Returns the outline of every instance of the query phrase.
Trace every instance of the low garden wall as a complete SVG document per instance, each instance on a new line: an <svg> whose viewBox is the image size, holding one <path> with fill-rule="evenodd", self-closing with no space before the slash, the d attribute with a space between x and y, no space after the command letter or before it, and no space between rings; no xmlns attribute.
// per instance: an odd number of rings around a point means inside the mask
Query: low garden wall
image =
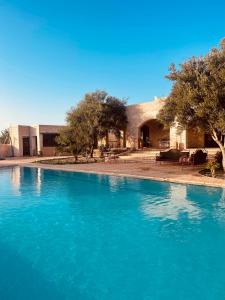
<svg viewBox="0 0 225 300"><path fill-rule="evenodd" d="M0 159L4 159L4 158L12 156L12 148L10 144L0 144Z"/></svg>

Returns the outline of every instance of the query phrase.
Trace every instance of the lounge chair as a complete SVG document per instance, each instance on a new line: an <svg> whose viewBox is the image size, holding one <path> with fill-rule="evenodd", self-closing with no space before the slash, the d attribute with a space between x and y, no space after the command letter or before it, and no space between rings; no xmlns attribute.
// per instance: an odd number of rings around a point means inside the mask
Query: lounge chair
<svg viewBox="0 0 225 300"><path fill-rule="evenodd" d="M206 150L199 149L197 150L193 153L191 155L189 159L189 163L195 165L197 165L202 164L207 162L207 158L208 154Z"/></svg>
<svg viewBox="0 0 225 300"><path fill-rule="evenodd" d="M160 151L159 155L156 155L156 162L179 162L180 158L183 156L189 156L189 152L181 151L177 149L170 149L166 151Z"/></svg>

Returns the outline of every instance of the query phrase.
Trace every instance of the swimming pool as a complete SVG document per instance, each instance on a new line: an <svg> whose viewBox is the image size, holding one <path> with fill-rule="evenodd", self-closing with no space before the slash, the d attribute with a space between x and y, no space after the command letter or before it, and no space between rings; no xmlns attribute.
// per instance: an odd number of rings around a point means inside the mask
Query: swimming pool
<svg viewBox="0 0 225 300"><path fill-rule="evenodd" d="M176 299L189 300L202 299L225 300L225 190L221 189L118 177L27 168L14 167L0 170L0 300L63 299L114 299L149 299L153 300Z"/></svg>

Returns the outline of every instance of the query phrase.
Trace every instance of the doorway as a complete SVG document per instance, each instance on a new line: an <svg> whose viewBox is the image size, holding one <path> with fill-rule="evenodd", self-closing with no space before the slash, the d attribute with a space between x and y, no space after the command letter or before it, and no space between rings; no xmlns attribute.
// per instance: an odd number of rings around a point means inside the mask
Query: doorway
<svg viewBox="0 0 225 300"><path fill-rule="evenodd" d="M141 127L141 137L142 147L148 147L152 146L150 145L150 141L149 134L150 136L149 127L147 125L145 125Z"/></svg>
<svg viewBox="0 0 225 300"><path fill-rule="evenodd" d="M30 138L28 137L23 137L23 156L30 156Z"/></svg>

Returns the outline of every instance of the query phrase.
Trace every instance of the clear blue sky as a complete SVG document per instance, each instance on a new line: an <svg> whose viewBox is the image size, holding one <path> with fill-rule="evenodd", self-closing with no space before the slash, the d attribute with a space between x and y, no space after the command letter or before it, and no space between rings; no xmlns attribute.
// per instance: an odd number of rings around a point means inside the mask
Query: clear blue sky
<svg viewBox="0 0 225 300"><path fill-rule="evenodd" d="M67 1L57 0L10 0L0 1L0 130L12 123L31 124L29 123L60 124L64 122L65 112L82 98L84 93L98 89L104 89L109 93L120 98L129 97L128 104L149 101L155 96L166 96L170 90L170 84L164 77L168 71L168 66L173 62L178 63L194 55L205 54L211 47L218 46L219 42L225 35L225 0L190 0L186 1L170 0L159 1L143 0L136 1L128 0L98 0L94 1L82 0Z"/></svg>

